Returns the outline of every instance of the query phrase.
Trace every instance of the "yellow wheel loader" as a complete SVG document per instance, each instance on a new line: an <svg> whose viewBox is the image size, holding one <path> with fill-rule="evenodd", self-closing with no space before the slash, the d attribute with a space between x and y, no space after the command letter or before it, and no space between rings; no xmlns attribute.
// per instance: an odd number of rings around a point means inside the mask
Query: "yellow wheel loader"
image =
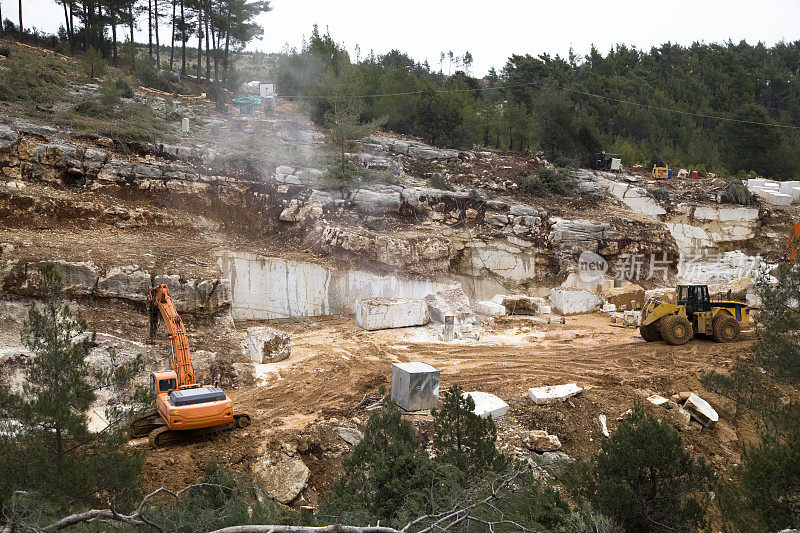
<svg viewBox="0 0 800 533"><path fill-rule="evenodd" d="M720 299L712 299L709 295L708 285L693 284L689 285L678 285L676 290L677 300L675 304L652 299L647 302L642 310L642 320L639 333L646 342L662 340L671 345L683 345L696 334L710 335L716 342L734 342L740 337L741 329L750 325L749 307L743 302Z"/></svg>

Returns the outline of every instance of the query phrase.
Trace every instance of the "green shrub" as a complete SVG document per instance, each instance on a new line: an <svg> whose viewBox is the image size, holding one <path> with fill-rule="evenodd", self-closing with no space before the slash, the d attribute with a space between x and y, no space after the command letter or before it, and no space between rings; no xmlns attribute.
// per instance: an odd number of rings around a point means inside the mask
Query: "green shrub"
<svg viewBox="0 0 800 533"><path fill-rule="evenodd" d="M485 200L481 194L478 190L474 188L470 190L468 197L471 201L478 203L483 203Z"/></svg>
<svg viewBox="0 0 800 533"><path fill-rule="evenodd" d="M109 116L108 109L96 99L88 99L80 102L73 107L74 112L83 116L97 118L104 118Z"/></svg>
<svg viewBox="0 0 800 533"><path fill-rule="evenodd" d="M700 494L708 485L710 471L703 459L695 460L683 447L680 435L667 424L651 416L646 416L642 405L636 402L632 415L601 445L601 449L590 462L576 465L570 482L579 495L587 498L597 510L616 520L629 532L650 531L685 531L701 527L705 524L705 507Z"/></svg>
<svg viewBox="0 0 800 533"><path fill-rule="evenodd" d="M145 59L146 60L137 61L135 70L135 74L142 86L151 88L166 92L172 92L172 87L169 82L160 76L154 65Z"/></svg>
<svg viewBox="0 0 800 533"><path fill-rule="evenodd" d="M732 180L727 185L724 190L726 200L731 203L742 205L749 206L751 202L751 194L745 185L740 180Z"/></svg>
<svg viewBox="0 0 800 533"><path fill-rule="evenodd" d="M518 180L518 184L521 191L530 194L537 196L541 196L549 194L555 194L565 196L570 194L566 184L567 176L567 172L562 170L555 170L546 168L542 168Z"/></svg>

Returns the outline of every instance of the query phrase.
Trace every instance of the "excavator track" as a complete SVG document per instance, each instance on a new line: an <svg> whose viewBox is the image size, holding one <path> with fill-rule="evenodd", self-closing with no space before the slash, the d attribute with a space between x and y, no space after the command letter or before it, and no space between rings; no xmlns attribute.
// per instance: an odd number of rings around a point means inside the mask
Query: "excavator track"
<svg viewBox="0 0 800 533"><path fill-rule="evenodd" d="M215 435L222 432L249 426L251 418L248 414L243 413L234 415L234 421L224 424L207 428L192 430L175 431L171 430L165 425L155 428L149 433L148 438L151 447L155 448L168 446L176 444L190 443L196 440Z"/></svg>
<svg viewBox="0 0 800 533"><path fill-rule="evenodd" d="M158 411L154 409L130 421L128 427L130 438L135 439L147 437L155 430L165 425L163 420L158 413Z"/></svg>

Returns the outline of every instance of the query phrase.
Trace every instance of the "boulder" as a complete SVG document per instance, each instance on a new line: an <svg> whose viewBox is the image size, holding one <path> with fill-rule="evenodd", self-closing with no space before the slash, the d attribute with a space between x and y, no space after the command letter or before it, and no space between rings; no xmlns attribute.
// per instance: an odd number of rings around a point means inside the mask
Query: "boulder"
<svg viewBox="0 0 800 533"><path fill-rule="evenodd" d="M356 300L355 316L357 325L366 330L374 330L409 327L427 324L429 319L428 312L428 306L424 300L412 298L388 298L376 297Z"/></svg>
<svg viewBox="0 0 800 533"><path fill-rule="evenodd" d="M277 501L284 504L288 504L295 500L306 487L311 472L301 459L295 455L289 455L284 452L279 452L260 457L253 464L251 468L255 476L266 490L273 494Z"/></svg>
<svg viewBox="0 0 800 533"><path fill-rule="evenodd" d="M3 125L0 125L0 149L4 149L8 148L12 146L17 142L18 138L17 133L7 126Z"/></svg>
<svg viewBox="0 0 800 533"><path fill-rule="evenodd" d="M470 305L469 299L461 288L456 288L437 292L429 295L424 298L428 308L429 315L431 320L440 323L445 323L445 316L454 316L456 326L462 323L474 324L476 321L476 316Z"/></svg>
<svg viewBox="0 0 800 533"><path fill-rule="evenodd" d="M490 300L486 300L484 301L477 301L473 304L473 308L476 313L486 316L504 316L507 314L507 310L505 306Z"/></svg>
<svg viewBox="0 0 800 533"><path fill-rule="evenodd" d="M545 405L563 401L579 393L584 389L571 382L570 384L565 384L553 386L547 386L532 388L529 389L529 395L533 402L538 405Z"/></svg>
<svg viewBox="0 0 800 533"><path fill-rule="evenodd" d="M256 363L271 363L281 361L287 359L291 353L291 337L289 333L269 327L252 327L247 329L247 336L244 341L245 349L249 355L251 360Z"/></svg>
<svg viewBox="0 0 800 533"><path fill-rule="evenodd" d="M692 393L682 407L687 411L705 427L711 427L717 423L719 419L718 414L709 403L700 397L693 393Z"/></svg>
<svg viewBox="0 0 800 533"><path fill-rule="evenodd" d="M511 215L518 216L537 216L537 211L533 208L521 204L511 205L509 212Z"/></svg>
<svg viewBox="0 0 800 533"><path fill-rule="evenodd" d="M416 411L434 408L438 403L440 376L439 371L430 365L420 362L410 362L408 363L396 363L392 365L392 375L391 398L398 406L407 411Z"/></svg>
<svg viewBox="0 0 800 533"><path fill-rule="evenodd" d="M509 405L499 397L490 393L474 391L472 392L466 392L461 395L464 397L471 397L476 405L473 412L481 418L486 418L490 416L494 419L498 418L506 414L509 409Z"/></svg>
<svg viewBox="0 0 800 533"><path fill-rule="evenodd" d="M336 430L337 433L340 438L352 446L357 445L363 438L363 434L357 429L345 427L337 427Z"/></svg>
<svg viewBox="0 0 800 533"><path fill-rule="evenodd" d="M553 452L561 449L561 444L557 436L548 434L545 430L532 430L529 435L525 440L526 446L538 453Z"/></svg>
<svg viewBox="0 0 800 533"><path fill-rule="evenodd" d="M535 315L542 314L542 307L546 306L546 301L542 298L533 297L524 295L495 295L491 301L502 304L505 308L508 315Z"/></svg>
<svg viewBox="0 0 800 533"><path fill-rule="evenodd" d="M149 289L151 285L151 277L149 273L140 269L138 265L122 266L112 267L102 276L98 279L96 294L101 297L120 298L137 302L146 302L148 298Z"/></svg>
<svg viewBox="0 0 800 533"><path fill-rule="evenodd" d="M628 310L641 309L645 302L645 291L641 286L634 284L623 287L618 287L605 290L602 294L607 303L614 304L617 310Z"/></svg>
<svg viewBox="0 0 800 533"><path fill-rule="evenodd" d="M602 302L599 296L589 291L557 288L551 291L549 298L552 308L554 312L563 315L585 313L593 312Z"/></svg>
<svg viewBox="0 0 800 533"><path fill-rule="evenodd" d="M352 196L351 200L356 210L363 213L372 214L395 213L399 211L401 203L401 197L400 192L395 191L387 192L378 192L365 189L360 189Z"/></svg>

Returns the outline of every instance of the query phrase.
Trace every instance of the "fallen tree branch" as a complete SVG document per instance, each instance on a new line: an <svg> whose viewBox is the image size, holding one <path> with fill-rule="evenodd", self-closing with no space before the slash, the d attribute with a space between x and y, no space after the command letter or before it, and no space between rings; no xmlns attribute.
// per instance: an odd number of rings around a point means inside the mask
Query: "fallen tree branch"
<svg viewBox="0 0 800 533"><path fill-rule="evenodd" d="M248 525L232 526L211 531L210 533L409 533L414 528L420 527L419 533L430 533L436 531L447 531L462 523L471 521L483 525L493 532L494 526L505 524L512 525L522 531L530 531L521 524L505 519L492 521L471 516L473 511L484 504L492 508L491 502L498 499L502 493L524 471L515 471L501 477L497 486L492 488L491 494L475 502L458 504L449 510L416 518L400 529L383 526L355 526L336 524L324 526L270 525ZM166 495L178 500L183 493L197 488L210 487L225 490L236 490L226 486L209 483L197 483L176 491L162 487L146 495L142 500L136 510L129 514L119 513L112 504L106 509L94 509L70 515L43 527L37 527L15 521L15 516L10 516L1 533L10 533L17 530L44 533L54 532L80 524L94 521L119 522L140 526L150 527L162 533L163 528L145 515L148 503L158 495Z"/></svg>

